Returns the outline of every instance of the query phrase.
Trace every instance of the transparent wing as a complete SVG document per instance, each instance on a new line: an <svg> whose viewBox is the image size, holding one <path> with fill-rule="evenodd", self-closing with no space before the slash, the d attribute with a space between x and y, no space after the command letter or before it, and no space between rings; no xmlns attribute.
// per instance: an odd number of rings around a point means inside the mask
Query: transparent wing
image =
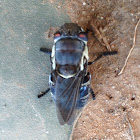
<svg viewBox="0 0 140 140"><path fill-rule="evenodd" d="M71 124L75 118L75 109L78 99L80 96L80 88L83 80L84 74L84 72L79 72L76 76L71 78L65 79L59 76L57 77L56 84L55 95L56 99L57 113L60 124L62 125L66 123L69 124Z"/></svg>

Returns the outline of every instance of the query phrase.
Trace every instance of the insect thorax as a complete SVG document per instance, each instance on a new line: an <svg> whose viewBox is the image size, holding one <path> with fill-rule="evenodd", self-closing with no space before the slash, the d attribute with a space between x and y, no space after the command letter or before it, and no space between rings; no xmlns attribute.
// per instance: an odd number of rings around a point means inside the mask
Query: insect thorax
<svg viewBox="0 0 140 140"><path fill-rule="evenodd" d="M58 41L53 45L51 57L52 63L52 69L56 71L58 74L64 78L69 78L74 77L79 70L82 71L84 70L84 66L88 61L88 52L87 43L83 41L77 39L65 38Z"/></svg>

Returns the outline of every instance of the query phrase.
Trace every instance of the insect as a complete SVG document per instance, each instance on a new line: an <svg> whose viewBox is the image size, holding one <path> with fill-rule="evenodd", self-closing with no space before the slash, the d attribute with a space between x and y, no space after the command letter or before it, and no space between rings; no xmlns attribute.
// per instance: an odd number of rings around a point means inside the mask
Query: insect
<svg viewBox="0 0 140 140"><path fill-rule="evenodd" d="M39 50L49 54L50 55L51 67L51 73L49 77L49 86L51 87L44 92L42 92L38 95L38 99L39 98L43 96L48 92L51 91L52 96L57 108L57 114L59 122L61 125L68 124L72 124L76 116L76 110L78 110L82 108L87 102L90 94L92 94L93 99L95 99L95 96L93 91L91 87L90 86L91 80L91 76L89 72L87 70L87 66L92 64L103 56L106 55L114 54L117 52L104 53L100 54L93 62L88 62L89 57L88 54L88 50L87 43L88 39L87 34L81 27L76 24L72 23L65 23L54 35L54 43L52 49L52 50L46 48L42 48Z"/></svg>

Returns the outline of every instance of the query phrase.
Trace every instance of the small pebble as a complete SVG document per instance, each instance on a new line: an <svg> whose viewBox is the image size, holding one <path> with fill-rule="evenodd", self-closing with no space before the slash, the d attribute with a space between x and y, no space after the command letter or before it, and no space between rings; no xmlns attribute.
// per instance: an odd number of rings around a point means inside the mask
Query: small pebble
<svg viewBox="0 0 140 140"><path fill-rule="evenodd" d="M104 109L99 109L103 112L104 112Z"/></svg>
<svg viewBox="0 0 140 140"><path fill-rule="evenodd" d="M113 90L115 87L116 86L112 86Z"/></svg>
<svg viewBox="0 0 140 140"><path fill-rule="evenodd" d="M83 2L83 6L87 5L85 4L87 3Z"/></svg>
<svg viewBox="0 0 140 140"><path fill-rule="evenodd" d="M132 20L133 21L135 21L134 17Z"/></svg>
<svg viewBox="0 0 140 140"><path fill-rule="evenodd" d="M135 100L135 95L133 95L131 99L131 100Z"/></svg>

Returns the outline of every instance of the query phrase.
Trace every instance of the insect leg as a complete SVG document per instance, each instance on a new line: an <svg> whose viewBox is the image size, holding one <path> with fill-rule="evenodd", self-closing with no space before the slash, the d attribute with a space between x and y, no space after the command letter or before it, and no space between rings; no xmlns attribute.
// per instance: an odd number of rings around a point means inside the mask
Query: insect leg
<svg viewBox="0 0 140 140"><path fill-rule="evenodd" d="M49 87L46 91L42 92L41 91L38 95L38 99L39 98L43 96L49 92L50 90L50 89Z"/></svg>
<svg viewBox="0 0 140 140"><path fill-rule="evenodd" d="M99 55L93 62L88 62L88 65L94 64L94 63L104 56L113 55L117 54L119 52L115 51L111 51L113 52L104 52L100 54Z"/></svg>
<svg viewBox="0 0 140 140"><path fill-rule="evenodd" d="M85 32L86 32L87 35L89 32L92 32L92 30L88 28L87 28Z"/></svg>
<svg viewBox="0 0 140 140"><path fill-rule="evenodd" d="M95 95L92 88L90 88L90 90L93 100L95 100Z"/></svg>
<svg viewBox="0 0 140 140"><path fill-rule="evenodd" d="M50 55L51 55L51 49L45 48L40 48L40 52L41 51Z"/></svg>

